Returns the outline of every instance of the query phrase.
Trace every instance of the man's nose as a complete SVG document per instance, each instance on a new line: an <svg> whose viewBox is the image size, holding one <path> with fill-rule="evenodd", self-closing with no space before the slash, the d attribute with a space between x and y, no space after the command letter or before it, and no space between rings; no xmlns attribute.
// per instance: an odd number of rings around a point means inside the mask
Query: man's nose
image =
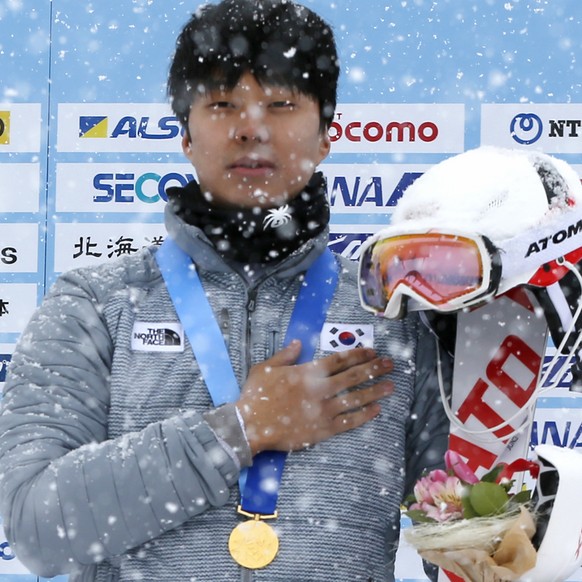
<svg viewBox="0 0 582 582"><path fill-rule="evenodd" d="M265 119L265 113L260 105L253 105L244 109L241 113L235 128L234 129L234 139L242 143L252 141L262 143L268 142L270 136L270 132Z"/></svg>

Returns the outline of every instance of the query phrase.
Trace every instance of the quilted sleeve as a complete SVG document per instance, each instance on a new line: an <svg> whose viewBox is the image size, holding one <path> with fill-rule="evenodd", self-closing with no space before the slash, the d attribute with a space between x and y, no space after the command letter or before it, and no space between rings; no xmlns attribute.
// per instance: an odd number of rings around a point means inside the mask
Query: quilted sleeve
<svg viewBox="0 0 582 582"><path fill-rule="evenodd" d="M5 386L0 418L0 509L8 539L17 556L32 572L48 577L67 572L79 565L86 566L123 553L158 536L211 507L224 504L229 496L229 489L237 480L239 471L236 459L200 415L190 412L151 424L142 430L116 439L107 439L107 422L110 388L109 373L113 349L112 340L101 314L103 302L89 280L78 270L60 278L30 321L16 348Z"/></svg>

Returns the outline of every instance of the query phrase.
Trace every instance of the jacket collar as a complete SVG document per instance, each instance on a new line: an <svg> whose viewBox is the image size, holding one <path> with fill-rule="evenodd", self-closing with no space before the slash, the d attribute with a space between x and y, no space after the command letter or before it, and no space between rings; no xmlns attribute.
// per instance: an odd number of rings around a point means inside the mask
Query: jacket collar
<svg viewBox="0 0 582 582"><path fill-rule="evenodd" d="M258 276L262 277L273 276L282 279L293 277L307 270L327 246L329 231L328 226L316 236L305 243L298 249L281 261L263 265L252 265L256 270L254 276L243 264L233 262L227 263L214 247L200 228L187 223L175 213L171 206L167 204L165 208L165 224L168 234L173 238L180 248L190 256L195 264L203 270L214 272L236 272L247 280L254 279Z"/></svg>

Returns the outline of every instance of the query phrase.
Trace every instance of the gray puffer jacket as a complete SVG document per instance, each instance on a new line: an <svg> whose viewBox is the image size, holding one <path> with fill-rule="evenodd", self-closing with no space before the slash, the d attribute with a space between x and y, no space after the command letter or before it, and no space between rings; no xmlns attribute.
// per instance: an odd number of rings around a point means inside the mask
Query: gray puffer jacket
<svg viewBox="0 0 582 582"><path fill-rule="evenodd" d="M356 265L342 259L340 280L327 319L328 324L372 324L376 351L393 357L395 393L382 402L382 414L366 425L287 457L278 502L280 553L271 565L253 572L242 569L228 556L227 537L240 519L237 513L239 466L247 464L247 451L230 405L215 411L187 340L170 351L160 349L148 329L177 329L180 324L154 258L156 247L94 269L78 269L61 276L31 320L16 347L5 389L0 420L0 504L8 539L20 560L34 572L47 577L70 572L72 581L216 582L220 580L374 582L393 580L393 548L398 537L399 504L421 469L441 463L448 427L438 402L433 341L414 318L392 323L362 311L356 291ZM253 280L223 262L199 230L182 222L168 207L166 222L170 235L193 258L228 345L234 370L242 386L251 366L279 350L300 284L300 276L323 250L327 240L325 233ZM316 357L327 355L319 348Z"/></svg>

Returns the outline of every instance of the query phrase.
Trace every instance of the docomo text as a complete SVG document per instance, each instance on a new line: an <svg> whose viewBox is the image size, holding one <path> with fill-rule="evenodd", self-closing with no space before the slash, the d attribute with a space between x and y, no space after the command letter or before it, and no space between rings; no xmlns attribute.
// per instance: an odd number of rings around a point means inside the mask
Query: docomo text
<svg viewBox="0 0 582 582"><path fill-rule="evenodd" d="M331 141L335 142L343 138L355 143L363 141L372 142L414 142L418 139L423 142L428 143L435 141L440 133L438 127L434 122L428 121L423 122L418 125L410 121L391 121L387 122L373 121L364 122L358 121L351 121L345 124L339 119L331 123L329 134Z"/></svg>

